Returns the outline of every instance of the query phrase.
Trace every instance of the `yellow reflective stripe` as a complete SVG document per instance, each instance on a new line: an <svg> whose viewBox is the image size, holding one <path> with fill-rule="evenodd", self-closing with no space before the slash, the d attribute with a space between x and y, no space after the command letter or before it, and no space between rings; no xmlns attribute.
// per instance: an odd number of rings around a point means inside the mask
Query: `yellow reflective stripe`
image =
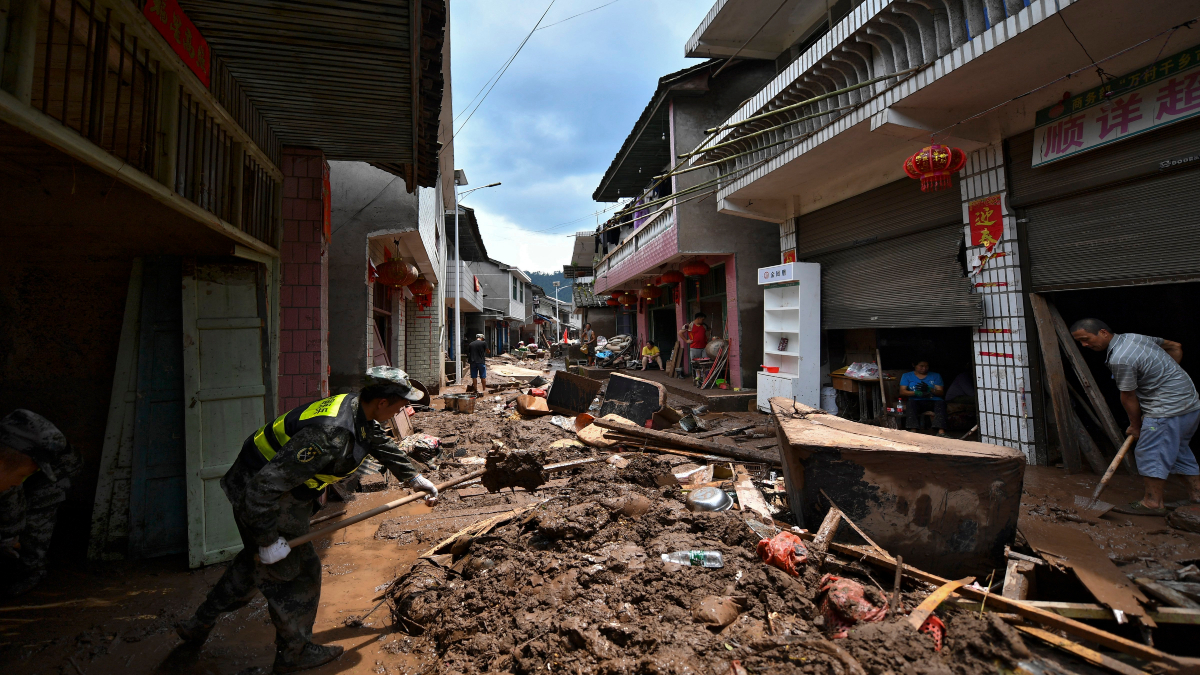
<svg viewBox="0 0 1200 675"><path fill-rule="evenodd" d="M278 417L272 425L272 429L281 447L287 443L291 438L286 433L285 421L288 414L285 414Z"/></svg>
<svg viewBox="0 0 1200 675"><path fill-rule="evenodd" d="M270 444L265 437L265 433L266 427L264 426L257 431L254 436L254 443L260 453L269 461L274 457L276 453L274 449Z"/></svg>
<svg viewBox="0 0 1200 675"><path fill-rule="evenodd" d="M344 400L349 395L345 394L341 394L314 402L301 414L299 419L302 421L319 416L325 416L336 417Z"/></svg>
<svg viewBox="0 0 1200 675"><path fill-rule="evenodd" d="M316 474L313 479L306 481L305 485L311 488L319 490L323 489L329 485L337 482L353 474L365 460L366 455L355 468L343 476L339 476L324 474Z"/></svg>

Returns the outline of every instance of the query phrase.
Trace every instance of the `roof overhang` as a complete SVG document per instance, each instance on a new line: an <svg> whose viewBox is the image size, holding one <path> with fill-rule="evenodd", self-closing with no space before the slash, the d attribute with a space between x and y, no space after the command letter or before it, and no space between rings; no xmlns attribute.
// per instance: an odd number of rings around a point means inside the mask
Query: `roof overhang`
<svg viewBox="0 0 1200 675"><path fill-rule="evenodd" d="M443 90L442 55L447 14L447 0L294 0L284 3L273 0L179 0L182 7L212 47L214 57L221 60L276 133L282 144L322 149L328 159L365 161L405 178L411 192L417 185L432 187L436 181L439 146L437 136ZM213 89L223 85L214 80Z"/></svg>
<svg viewBox="0 0 1200 675"><path fill-rule="evenodd" d="M638 195L662 169L671 163L671 149L667 100L673 95L702 95L708 92L710 73L720 66L713 60L660 77L658 86L592 196L595 201L610 202Z"/></svg>
<svg viewBox="0 0 1200 675"><path fill-rule="evenodd" d="M741 58L774 59L804 36L826 16L828 3L824 0L787 0L780 9L778 3L755 0L717 0L687 43L684 55L695 58L727 58L736 54Z"/></svg>
<svg viewBox="0 0 1200 675"><path fill-rule="evenodd" d="M473 209L460 206L460 211L457 228L461 235L461 241L459 245L459 254L462 260L470 262L488 262L489 260L486 249L479 230L478 220ZM455 215L453 211L448 211L445 216L445 223L448 245L452 251L455 241Z"/></svg>

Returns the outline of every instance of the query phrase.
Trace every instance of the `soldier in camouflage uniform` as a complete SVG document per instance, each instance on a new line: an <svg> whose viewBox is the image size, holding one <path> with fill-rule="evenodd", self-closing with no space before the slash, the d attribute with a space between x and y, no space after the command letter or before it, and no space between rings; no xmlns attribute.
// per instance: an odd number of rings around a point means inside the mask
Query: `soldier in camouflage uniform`
<svg viewBox="0 0 1200 675"><path fill-rule="evenodd" d="M81 467L80 456L55 426L43 417L27 410L18 409L0 419L0 595L13 596L28 592L46 576L46 557L55 525L59 507L66 499L73 477Z"/></svg>
<svg viewBox="0 0 1200 675"><path fill-rule="evenodd" d="M337 658L344 650L339 646L320 646L311 642L321 585L321 563L311 542L291 550L286 541L307 533L315 499L331 484L353 473L368 454L378 460L401 481L426 494L426 502L436 504L437 490L378 424L390 419L411 401L420 400L424 394L410 386L406 373L398 369L380 366L367 370L366 385L358 395L337 395L290 411L248 437L237 460L220 482L230 502L244 546L193 616L175 627L184 641L197 647L205 641L219 614L245 606L258 588L264 594L277 633L274 672L293 672L318 666Z"/></svg>

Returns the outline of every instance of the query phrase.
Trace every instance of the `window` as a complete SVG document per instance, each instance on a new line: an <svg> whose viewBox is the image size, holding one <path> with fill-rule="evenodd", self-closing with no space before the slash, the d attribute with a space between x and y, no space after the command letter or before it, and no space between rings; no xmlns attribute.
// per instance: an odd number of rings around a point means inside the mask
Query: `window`
<svg viewBox="0 0 1200 675"><path fill-rule="evenodd" d="M512 300L516 301L519 300L518 293L518 282L516 276L510 275L511 280L512 284Z"/></svg>

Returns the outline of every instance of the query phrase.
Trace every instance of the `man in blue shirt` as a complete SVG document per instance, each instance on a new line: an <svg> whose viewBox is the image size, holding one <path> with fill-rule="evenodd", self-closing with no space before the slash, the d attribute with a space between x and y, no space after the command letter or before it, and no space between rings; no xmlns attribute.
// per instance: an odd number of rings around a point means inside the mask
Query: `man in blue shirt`
<svg viewBox="0 0 1200 675"><path fill-rule="evenodd" d="M939 373L929 371L929 361L922 359L914 364L914 370L903 375L900 382L900 395L905 399L906 415L906 426L910 431L919 428L919 420L922 413L929 411L934 413L933 427L937 430L937 436L945 436L946 416L946 403L942 397L944 393L944 383Z"/></svg>

